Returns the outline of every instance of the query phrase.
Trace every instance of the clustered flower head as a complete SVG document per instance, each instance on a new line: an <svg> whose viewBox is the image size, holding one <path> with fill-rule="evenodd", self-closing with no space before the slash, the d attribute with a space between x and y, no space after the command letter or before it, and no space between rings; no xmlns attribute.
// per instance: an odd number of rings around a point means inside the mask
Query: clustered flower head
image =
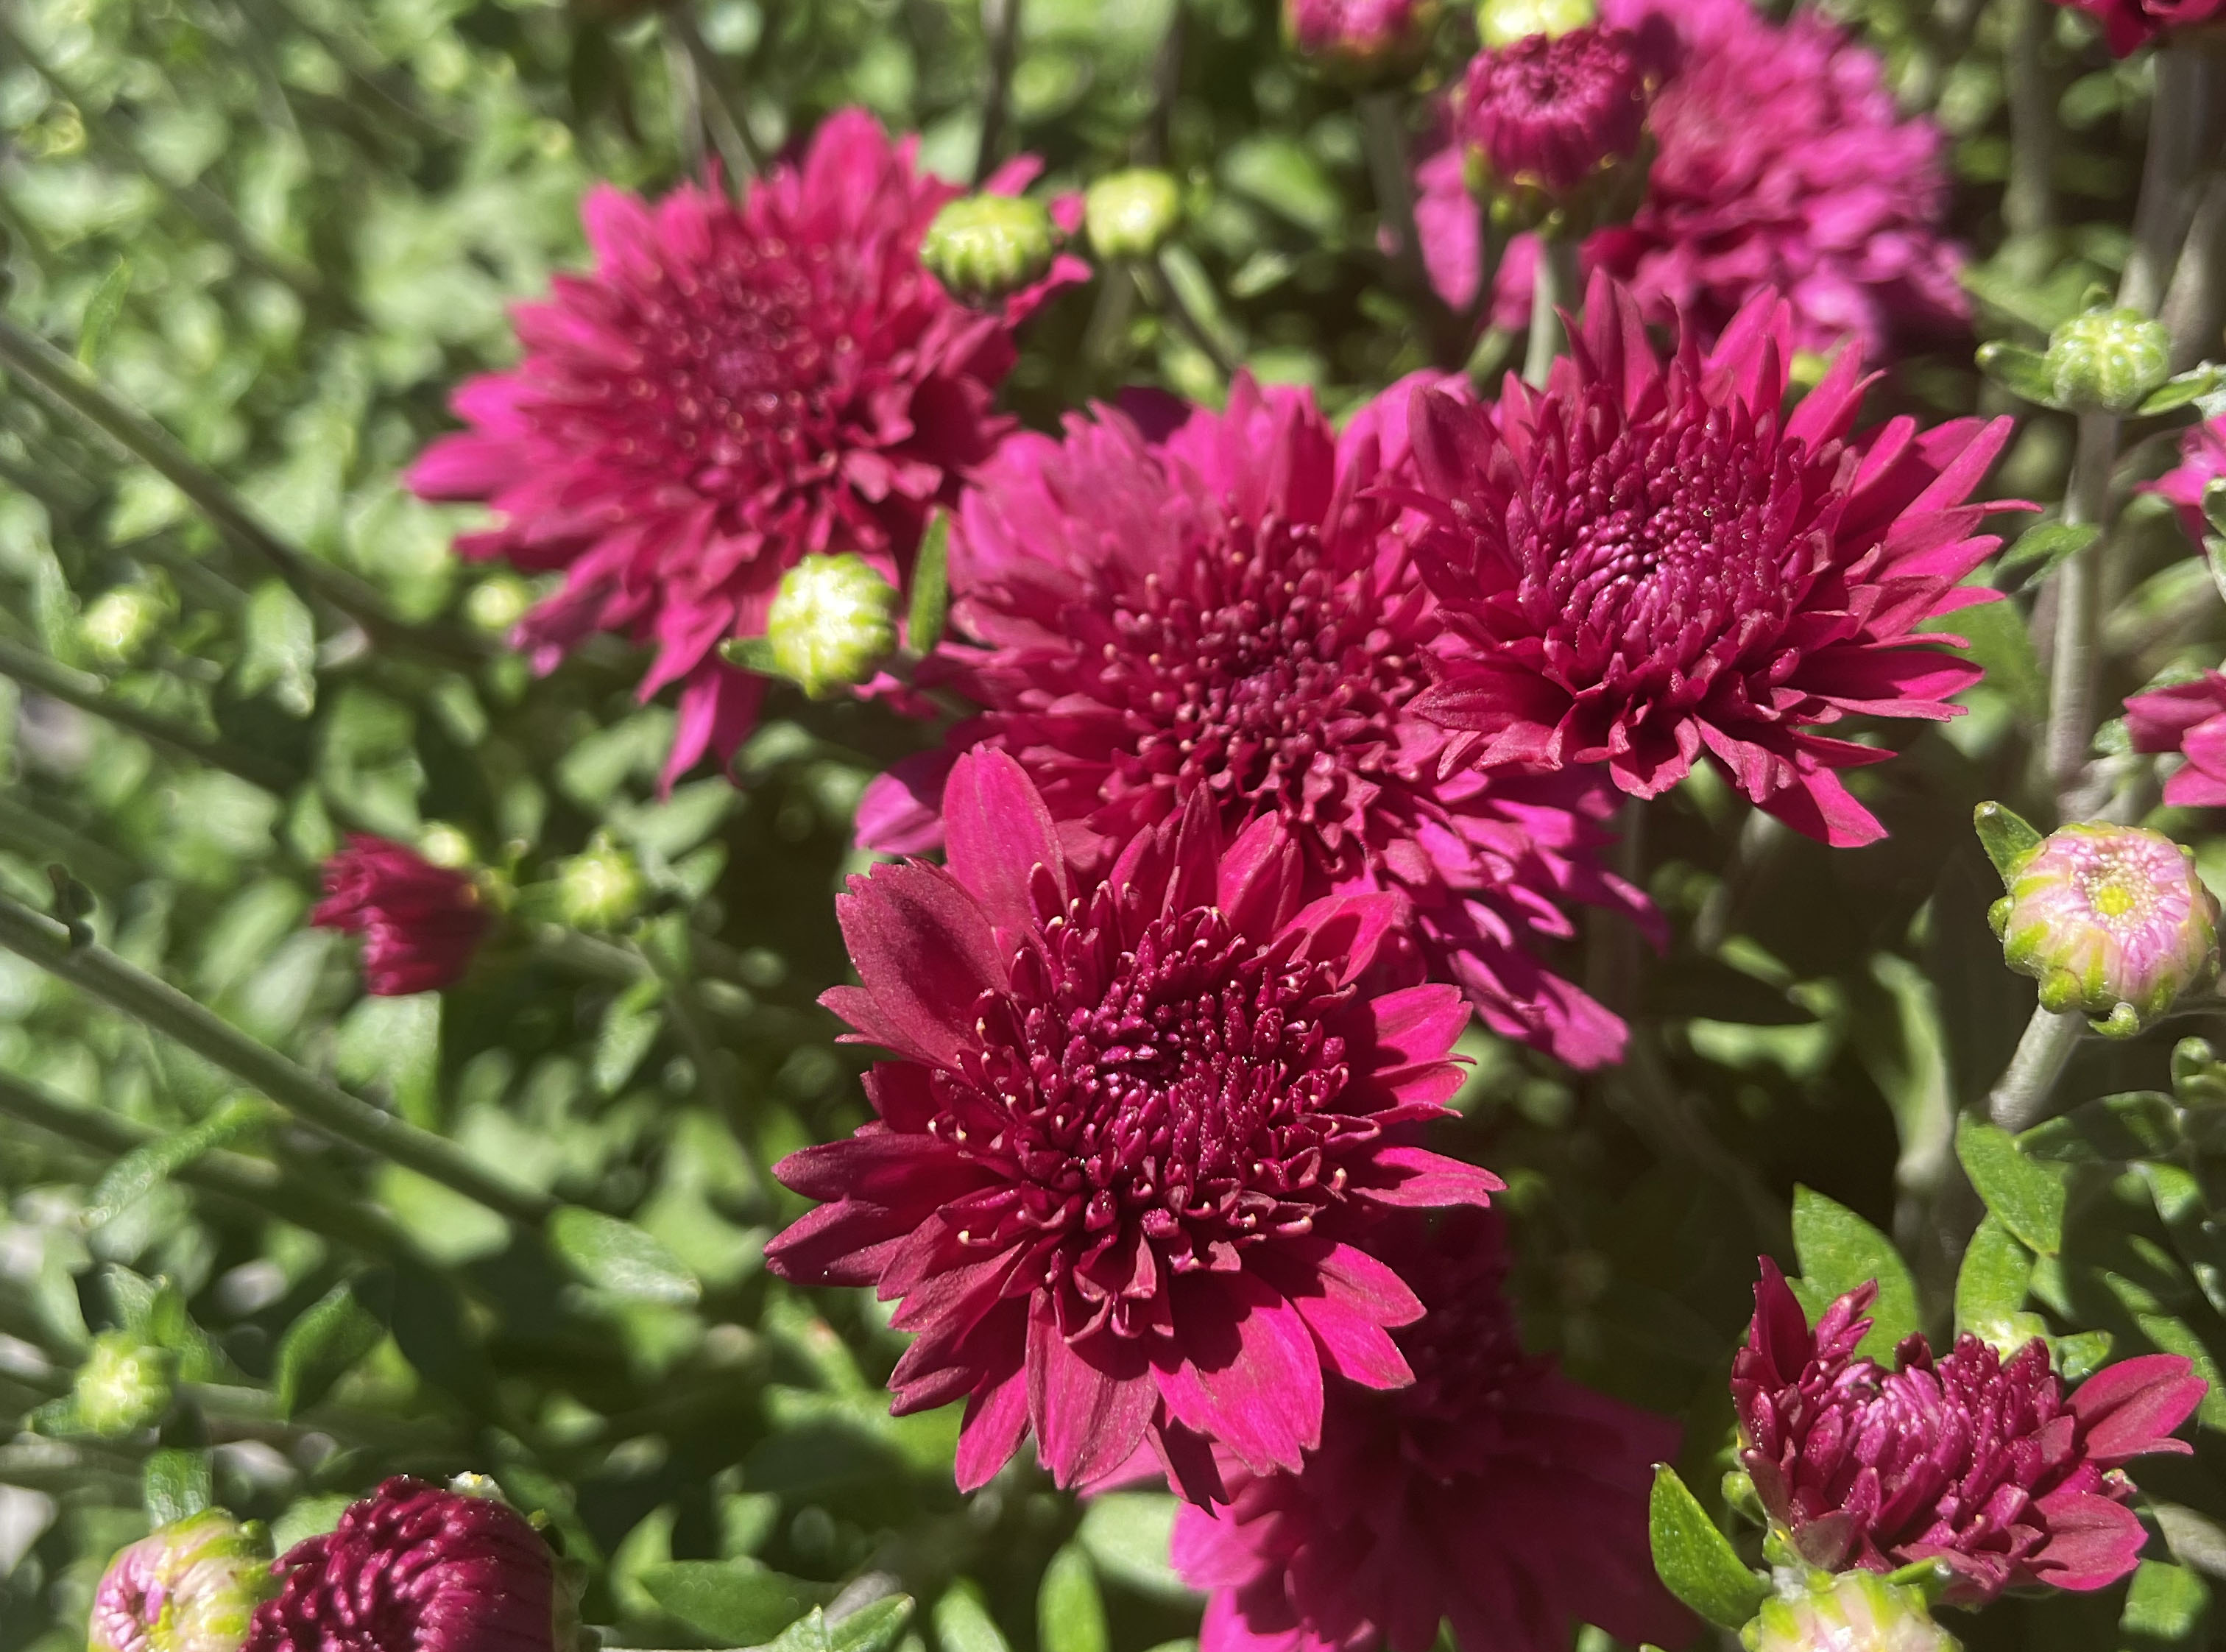
<svg viewBox="0 0 2226 1652"><path fill-rule="evenodd" d="M1256 816L1275 816L1292 836L1309 894L1393 890L1410 899L1414 934L1432 968L1460 984L1492 1026L1586 1066L1616 1058L1623 1045L1621 1022L1543 965L1537 948L1573 934L1564 907L1573 900L1645 911L1642 899L1593 864L1606 793L1591 776L1444 773L1447 734L1415 714L1437 654L1461 651L1416 573L1399 506L1381 496L1391 481L1409 481L1403 384L1365 409L1337 436L1306 392L1261 390L1241 377L1222 415L1148 403L1070 419L1064 440L1024 433L1009 440L964 501L951 547L957 632L938 664L983 715L953 731L956 747L987 742L1010 752L1035 780L1072 852L1102 867L1135 835L1207 797L1232 836ZM872 785L858 812L862 841L886 851L917 850L935 842L934 794L949 758L906 764Z"/></svg>
<svg viewBox="0 0 2226 1652"><path fill-rule="evenodd" d="M548 1544L521 1515L498 1497L442 1489L415 1478L398 1476L345 1509L334 1531L299 1543L275 1564L283 1582L278 1594L257 1608L243 1652L572 1652L571 1598L559 1584L555 1558Z"/></svg>
<svg viewBox="0 0 2226 1652"><path fill-rule="evenodd" d="M1200 1652L1428 1652L1447 1619L1461 1648L1560 1652L1578 1620L1595 1623L1625 1642L1681 1643L1691 1623L1655 1579L1646 1534L1650 1464L1675 1454L1676 1426L1592 1391L1562 1376L1549 1360L1525 1356L1503 1286L1506 1254L1496 1216L1459 1210L1431 1229L1421 1217L1400 1217L1379 1242L1379 1254L1413 1287L1428 1313L1392 1334L1415 1380L1386 1394L1339 1382L1332 1390L1321 1445L1298 1473L1256 1474L1231 1466L1226 1509L1184 1508L1172 1542L1174 1566L1207 1597Z"/></svg>
<svg viewBox="0 0 2226 1652"><path fill-rule="evenodd" d="M1766 295L1747 305L1705 356L1689 329L1670 361L1657 358L1632 294L1595 275L1580 328L1542 391L1510 381L1491 410L1429 391L1415 397L1413 443L1422 491L1409 499L1434 518L1419 547L1423 575L1471 651L1442 663L1421 711L1462 736L1450 755L1492 764L1600 765L1625 793L1657 797L1706 756L1750 799L1800 830L1836 846L1873 842L1884 829L1839 778L1841 769L1883 760L1889 753L1817 732L1852 714L1944 721L1980 670L1918 631L1923 621L1988 595L1958 584L1999 543L1975 531L1987 507L1967 500L2007 439L2011 421L1962 419L1922 429L1908 416L1853 435L1865 380L1853 345L1789 414L1783 413L1795 335L1790 307Z"/></svg>
<svg viewBox="0 0 2226 1652"><path fill-rule="evenodd" d="M2192 807L2226 807L2226 674L2213 670L2195 679L2138 695L2126 702L2127 723L2135 750L2149 753L2179 753L2186 760L2166 782L2163 797L2167 804Z"/></svg>
<svg viewBox="0 0 2226 1652"><path fill-rule="evenodd" d="M1293 48L1335 77L1368 83L1400 79L1412 74L1424 60L1441 14L1440 0L1283 0L1284 33Z"/></svg>
<svg viewBox="0 0 2226 1652"><path fill-rule="evenodd" d="M2217 22L2226 12L2226 0L2057 0L2091 16L2102 25L2110 52L2122 58L2170 31L2196 28Z"/></svg>
<svg viewBox="0 0 2226 1652"><path fill-rule="evenodd" d="M1943 1598L1954 1604L1981 1604L2011 1587L2043 1584L2075 1591L2100 1589L2133 1572L2146 1538L2121 1465L2138 1455L2191 1451L2171 1433L2195 1410L2207 1388L2185 1357L2159 1353L2108 1366L2067 1395L2038 1337L2008 1358L1968 1333L1941 1357L1917 1334L1901 1343L1892 1369L1856 1355L1877 1287L1867 1284L1833 1302L1813 1329L1776 1264L1764 1257L1748 1343L1734 1360L1732 1385L1741 1437L1740 1459L1766 1512L1807 1563L1830 1572L1858 1566L1879 1573L1930 1559L1955 1574Z"/></svg>
<svg viewBox="0 0 2226 1652"><path fill-rule="evenodd" d="M592 632L613 632L655 647L642 696L681 684L679 722L665 772L668 782L710 752L724 762L753 725L765 682L719 660L721 640L760 634L781 573L809 552L855 552L901 588L931 506L954 499L962 472L986 457L1009 422L991 402L1014 356L1010 327L1049 289L1080 269L1067 258L993 313L965 308L920 265L919 243L939 208L959 191L917 170L913 138L893 143L869 115L846 110L826 119L799 161L752 181L741 198L685 183L653 206L608 186L590 193L582 214L595 262L592 274L557 277L551 298L516 312L525 359L513 370L467 381L453 403L469 429L438 441L415 464L410 484L426 499L484 501L499 514L495 525L457 541L461 554L564 575L564 586L520 623L516 639L544 670ZM1021 166L991 185L1013 187L1033 168Z"/></svg>
<svg viewBox="0 0 2226 1652"><path fill-rule="evenodd" d="M326 898L310 914L313 924L364 937L363 972L366 990L374 995L404 995L446 988L462 977L492 919L474 880L463 873L433 864L404 844L369 834L351 834L345 848L328 861L322 872Z"/></svg>
<svg viewBox="0 0 2226 1652"><path fill-rule="evenodd" d="M98 1586L87 1629L87 1652L238 1652L257 1605L277 1587L270 1577L270 1543L259 1528L245 1528L222 1510L210 1509L168 1524L115 1555Z"/></svg>
<svg viewBox="0 0 2226 1652"><path fill-rule="evenodd" d="M1486 49L1472 61L1455 107L1455 140L1464 146L1471 187L1487 198L1528 188L1551 200L1565 200L1607 168L1637 155L1644 131L1649 81L1636 35L1619 28L1581 27L1557 35L1530 35L1499 49Z"/></svg>
<svg viewBox="0 0 2226 1652"><path fill-rule="evenodd" d="M1277 816L1266 815L1231 840L1204 795L1131 839L1098 878L1072 862L1041 794L1013 758L991 748L959 758L944 796L949 867L890 863L852 880L836 911L862 987L833 988L822 1001L889 1055L865 1081L876 1116L850 1140L801 1150L774 1168L783 1185L823 1204L768 1247L768 1265L798 1284L874 1286L913 1340L890 1377L900 1414L967 1400L956 1466L964 1490L985 1484L1033 1429L1039 1455L1062 1486L1104 1479L1148 1443L1193 1499L1223 1495L1209 1442L1254 1472L1296 1468L1321 1439L1325 1380L1332 1374L1377 1388L1412 1380L1391 1331L1423 1312L1411 1287L1367 1248L1383 1214L1402 1207L1483 1204L1500 1184L1485 1172L1423 1149L1415 1138L1459 1084L1447 1053L1468 1015L1457 989L1425 983L1401 942L1406 903L1383 893L1301 899L1301 855Z"/></svg>

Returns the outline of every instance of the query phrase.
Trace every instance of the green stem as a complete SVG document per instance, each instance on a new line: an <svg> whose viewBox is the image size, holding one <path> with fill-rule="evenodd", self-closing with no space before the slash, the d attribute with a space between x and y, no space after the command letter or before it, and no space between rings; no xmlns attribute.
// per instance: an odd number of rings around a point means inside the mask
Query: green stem
<svg viewBox="0 0 2226 1652"><path fill-rule="evenodd" d="M2107 411L2081 413L2071 480L2063 514L2066 524L2097 525L2103 531L2096 541L2065 560L2055 578L2056 608L2049 720L2043 752L2049 780L2061 798L2078 787L2093 737L2095 704L2099 669L2102 561L2108 538L2112 476L2117 455L2121 420Z"/></svg>
<svg viewBox="0 0 2226 1652"><path fill-rule="evenodd" d="M980 134L973 181L978 188L995 171L1003 143L1004 130L1008 120L1011 82L1018 55L1020 12L1022 0L981 0L981 21L987 54L987 73L980 117Z"/></svg>
<svg viewBox="0 0 2226 1652"><path fill-rule="evenodd" d="M2047 1116L2049 1100L2083 1031L2083 1018L2077 1013L2060 1014L2037 1006L2010 1062L1986 1100L1987 1115L1994 1124L2014 1134L2030 1128Z"/></svg>
<svg viewBox="0 0 2226 1652"><path fill-rule="evenodd" d="M765 158L756 143L743 113L727 95L719 60L703 36L688 6L669 6L661 14L664 27L680 47L696 81L699 113L718 150L730 183L764 170Z"/></svg>
<svg viewBox="0 0 2226 1652"><path fill-rule="evenodd" d="M430 1179L528 1228L537 1228L555 1206L546 1196L496 1179L450 1143L337 1087L242 1032L181 992L136 968L98 944L73 945L65 925L0 894L0 945L64 979L238 1077L310 1126Z"/></svg>
<svg viewBox="0 0 2226 1652"><path fill-rule="evenodd" d="M2055 103L2040 58L2044 31L2052 25L2055 10L2042 0L2007 0L2008 102L2011 130L2010 171L2002 205L2005 226L2013 238L2053 228L2056 217L2052 176L2057 132Z"/></svg>
<svg viewBox="0 0 2226 1652"><path fill-rule="evenodd" d="M1523 378L1527 384L1542 387L1566 341L1561 311L1574 311L1580 301L1578 245L1572 238L1541 232L1532 300L1531 321Z"/></svg>
<svg viewBox="0 0 2226 1652"><path fill-rule="evenodd" d="M2195 210L2197 182L2215 145L2212 96L2219 67L2209 52L2199 47L2174 42L2158 53L2155 63L2156 87L2140 194L2117 302L2153 315L2161 302Z"/></svg>
<svg viewBox="0 0 2226 1652"><path fill-rule="evenodd" d="M1183 297L1180 286L1156 261L1139 261L1132 265L1137 282L1153 307L1175 324L1178 329L1212 362L1224 381L1233 378L1240 366Z"/></svg>
<svg viewBox="0 0 2226 1652"><path fill-rule="evenodd" d="M1395 284L1420 319L1434 359L1443 368L1458 367L1466 355L1469 342L1466 331L1430 282L1417 221L1405 109L1397 92L1373 90L1358 97L1364 148L1381 225L1391 241L1390 261Z"/></svg>

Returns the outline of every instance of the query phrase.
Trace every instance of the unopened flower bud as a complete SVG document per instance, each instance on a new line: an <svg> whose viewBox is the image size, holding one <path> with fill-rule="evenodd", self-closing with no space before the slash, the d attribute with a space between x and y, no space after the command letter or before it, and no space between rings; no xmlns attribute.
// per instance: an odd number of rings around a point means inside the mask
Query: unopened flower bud
<svg viewBox="0 0 2226 1652"><path fill-rule="evenodd" d="M458 872L471 867L476 858L470 838L463 830L451 824L437 821L427 823L419 831L417 851L429 865Z"/></svg>
<svg viewBox="0 0 2226 1652"><path fill-rule="evenodd" d="M1891 1583L1873 1573L1859 1569L1819 1579L1815 1587L1801 1593L1782 1594L1767 1601L1739 1637L1749 1652L1956 1652L1961 1643L1934 1621L1920 1593Z"/></svg>
<svg viewBox="0 0 2226 1652"><path fill-rule="evenodd" d="M114 1437L131 1433L159 1420L171 1403L175 1359L168 1350L146 1345L127 1332L111 1331L97 1337L76 1377L73 1394L78 1423L98 1435Z"/></svg>
<svg viewBox="0 0 2226 1652"><path fill-rule="evenodd" d="M811 697L821 698L840 687L865 683L896 646L897 592L859 555L807 556L783 575L768 615L767 638L775 669L798 683Z"/></svg>
<svg viewBox="0 0 2226 1652"><path fill-rule="evenodd" d="M1477 26L1485 48L1498 48L1530 35L1556 36L1595 22L1598 10L1593 0L1484 0L1477 8Z"/></svg>
<svg viewBox="0 0 2226 1652"><path fill-rule="evenodd" d="M2054 1012L2085 1011L2100 1032L2130 1037L2164 1013L2185 992L2209 984L2217 975L2219 904L2198 878L2191 851L2154 831L2102 823L2064 825L2002 868L2007 893L1988 914L2011 967L2039 981L2042 1006Z"/></svg>
<svg viewBox="0 0 2226 1652"><path fill-rule="evenodd" d="M158 578L153 581L113 588L93 600L79 617L79 633L86 647L97 657L118 664L127 664L138 659L175 613L175 602L165 581Z"/></svg>
<svg viewBox="0 0 2226 1652"><path fill-rule="evenodd" d="M1155 255L1178 227L1183 213L1180 190L1176 180L1166 172L1150 168L1131 168L1106 175L1091 185L1084 195L1084 221L1092 250L1103 258L1146 258Z"/></svg>
<svg viewBox="0 0 2226 1652"><path fill-rule="evenodd" d="M1027 197L983 194L953 200L943 206L931 224L921 246L921 261L952 295L966 302L995 302L1044 278L1056 254L1057 230L1046 208Z"/></svg>
<svg viewBox="0 0 2226 1652"><path fill-rule="evenodd" d="M1470 67L1455 113L1456 133L1465 149L1469 185L1511 227L1533 227L1557 214L1581 219L1566 226L1579 231L1604 218L1628 194L1638 171L1650 88L1634 35L1624 29L1586 26L1559 35L1530 35L1478 55Z"/></svg>
<svg viewBox="0 0 2226 1652"><path fill-rule="evenodd" d="M2094 309L2064 322L2053 331L2044 360L2055 405L2071 410L2100 410L2121 414L2132 411L2170 378L2170 334L2164 326L2132 308Z"/></svg>
<svg viewBox="0 0 2226 1652"><path fill-rule="evenodd" d="M1287 43L1326 76L1352 86L1383 86L1410 79L1423 64L1441 16L1440 0L1283 0L1283 28Z"/></svg>
<svg viewBox="0 0 2226 1652"><path fill-rule="evenodd" d="M573 928L591 931L611 930L624 924L640 911L647 889L636 861L605 834L598 832L585 851L565 861L558 870L558 908L563 921Z"/></svg>
<svg viewBox="0 0 2226 1652"><path fill-rule="evenodd" d="M465 600L465 616L474 627L489 636L506 637L532 607L532 589L525 581L513 575L500 572L475 584Z"/></svg>
<svg viewBox="0 0 2226 1652"><path fill-rule="evenodd" d="M277 1591L270 1572L270 1542L260 1526L243 1526L220 1509L209 1509L170 1524L120 1551L111 1562L97 1590L87 1630L87 1652L240 1652L256 1606Z"/></svg>

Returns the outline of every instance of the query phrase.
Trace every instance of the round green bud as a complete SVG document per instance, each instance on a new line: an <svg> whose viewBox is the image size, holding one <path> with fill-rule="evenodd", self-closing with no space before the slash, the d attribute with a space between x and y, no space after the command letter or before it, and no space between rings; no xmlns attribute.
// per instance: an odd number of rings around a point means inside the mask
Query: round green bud
<svg viewBox="0 0 2226 1652"><path fill-rule="evenodd" d="M1593 0L1481 0L1475 15L1479 33L1486 48L1497 49L1535 35L1557 36L1592 24L1597 21L1597 9Z"/></svg>
<svg viewBox="0 0 2226 1652"><path fill-rule="evenodd" d="M175 613L175 604L166 585L159 577L154 581L112 588L94 599L81 613L78 626L80 636L89 652L115 664L128 664L139 658Z"/></svg>
<svg viewBox="0 0 2226 1652"><path fill-rule="evenodd" d="M465 614L469 624L483 633L499 637L506 636L531 609L534 599L531 587L517 575L502 572L476 583L465 600Z"/></svg>
<svg viewBox="0 0 2226 1652"><path fill-rule="evenodd" d="M221 1509L209 1509L168 1525L118 1553L99 1584L88 1623L87 1652L240 1652L256 1606L279 1590L270 1570L272 1547L268 1534L258 1525L244 1526Z"/></svg>
<svg viewBox="0 0 2226 1652"><path fill-rule="evenodd" d="M767 639L775 669L798 683L812 698L824 697L838 688L866 683L897 645L897 593L861 555L846 554L808 556L783 575L768 615Z"/></svg>
<svg viewBox="0 0 2226 1652"><path fill-rule="evenodd" d="M417 838L417 850L424 860L434 866L458 871L471 867L476 859L470 837L460 829L441 821L426 822Z"/></svg>
<svg viewBox="0 0 2226 1652"><path fill-rule="evenodd" d="M1131 168L1106 175L1091 185L1084 196L1084 222L1092 250L1103 258L1144 258L1153 257L1172 236L1182 219L1181 190L1174 176L1154 168Z"/></svg>
<svg viewBox="0 0 2226 1652"><path fill-rule="evenodd" d="M967 302L995 302L1042 279L1051 266L1057 247L1057 231L1047 210L1040 203L1023 196L978 194L947 202L932 220L921 246L921 261L954 296Z"/></svg>
<svg viewBox="0 0 2226 1652"><path fill-rule="evenodd" d="M635 861L605 834L598 832L584 852L563 861L557 874L558 911L563 922L575 929L602 931L620 927L640 911L647 893L647 886Z"/></svg>
<svg viewBox="0 0 2226 1652"><path fill-rule="evenodd" d="M146 1345L125 1331L111 1331L97 1337L74 1381L73 1395L78 1423L96 1434L112 1438L132 1433L158 1420L169 1408L172 1400L175 1357L167 1350Z"/></svg>
<svg viewBox="0 0 2226 1652"><path fill-rule="evenodd" d="M2170 378L2170 334L2163 325L2131 308L2092 310L2063 323L2052 334L2043 361L2055 404L2066 409L2102 410L2121 414L2132 411Z"/></svg>
<svg viewBox="0 0 2226 1652"><path fill-rule="evenodd" d="M1922 1596L1914 1590L1891 1584L1874 1573L1857 1569L1831 1578L1819 1574L1814 1587L1772 1598L1740 1634L1746 1652L1958 1652L1959 1642L1933 1620Z"/></svg>

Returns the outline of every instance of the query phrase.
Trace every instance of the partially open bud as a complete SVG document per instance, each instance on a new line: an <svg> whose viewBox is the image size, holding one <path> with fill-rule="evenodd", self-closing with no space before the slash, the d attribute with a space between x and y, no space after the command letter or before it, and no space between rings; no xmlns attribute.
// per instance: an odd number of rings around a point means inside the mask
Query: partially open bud
<svg viewBox="0 0 2226 1652"><path fill-rule="evenodd" d="M77 1373L73 1392L78 1424L105 1438L132 1433L160 1419L171 1404L175 1358L167 1350L144 1344L127 1332L113 1331L99 1335Z"/></svg>
<svg viewBox="0 0 2226 1652"><path fill-rule="evenodd" d="M1557 36L1594 23L1598 10L1593 0L1484 0L1477 8L1476 18L1479 33L1486 49L1501 48L1531 35Z"/></svg>
<svg viewBox="0 0 2226 1652"><path fill-rule="evenodd" d="M2063 323L2053 331L2044 360L2054 405L2069 410L2099 410L2120 414L2130 412L2171 377L2169 333L2164 326L2132 308L2091 310Z"/></svg>
<svg viewBox="0 0 2226 1652"><path fill-rule="evenodd" d="M2057 1013L2083 1010L2099 1032L2129 1037L2160 1016L2185 992L2209 984L2217 975L2219 905L2197 876L2191 851L2154 831L2102 823L2073 823L2011 854L1994 854L2008 892L1988 915L2011 967L2039 981L2041 1004ZM2008 812L1986 805L1997 818Z"/></svg>
<svg viewBox="0 0 2226 1652"><path fill-rule="evenodd" d="M1441 13L1439 0L1284 0L1283 27L1286 42L1325 74L1352 86L1383 86L1410 79L1422 66Z"/></svg>
<svg viewBox="0 0 2226 1652"><path fill-rule="evenodd" d="M1181 222L1182 205L1180 187L1172 175L1154 168L1131 168L1106 175L1094 182L1084 194L1084 223L1093 251L1105 258L1148 258L1156 254Z"/></svg>
<svg viewBox="0 0 2226 1652"><path fill-rule="evenodd" d="M983 194L953 200L943 206L931 224L920 249L921 261L953 296L965 302L994 303L1044 278L1057 251L1057 229L1046 207L1027 197Z"/></svg>
<svg viewBox="0 0 2226 1652"><path fill-rule="evenodd" d="M1530 228L1554 219L1561 229L1577 233L1629 211L1644 172L1640 162L1650 88L1635 36L1623 29L1585 27L1560 35L1528 35L1501 48L1480 53L1472 64L1454 114L1457 136L1465 149L1470 187L1509 228Z"/></svg>
<svg viewBox="0 0 2226 1652"><path fill-rule="evenodd" d="M897 592L860 555L809 555L783 575L768 615L767 639L775 670L796 682L811 697L821 699L838 688L866 683L897 645Z"/></svg>
<svg viewBox="0 0 2226 1652"><path fill-rule="evenodd" d="M209 1509L166 1526L117 1554L98 1587L87 1629L87 1652L240 1652L257 1605L277 1592L277 1585L269 1573L271 1549L268 1534L258 1526L243 1526L220 1509Z"/></svg>
<svg viewBox="0 0 2226 1652"><path fill-rule="evenodd" d="M563 861L558 871L558 911L563 923L575 928L593 931L614 930L640 912L647 887L635 860L604 834L598 831L585 851Z"/></svg>
<svg viewBox="0 0 2226 1652"><path fill-rule="evenodd" d="M1757 1617L1741 1631L1741 1642L1751 1652L1956 1652L1960 1643L1932 1618L1921 1593L1891 1583L1873 1573L1858 1569L1828 1578L1820 1575L1815 1586L1803 1592L1778 1595L1765 1604Z"/></svg>

